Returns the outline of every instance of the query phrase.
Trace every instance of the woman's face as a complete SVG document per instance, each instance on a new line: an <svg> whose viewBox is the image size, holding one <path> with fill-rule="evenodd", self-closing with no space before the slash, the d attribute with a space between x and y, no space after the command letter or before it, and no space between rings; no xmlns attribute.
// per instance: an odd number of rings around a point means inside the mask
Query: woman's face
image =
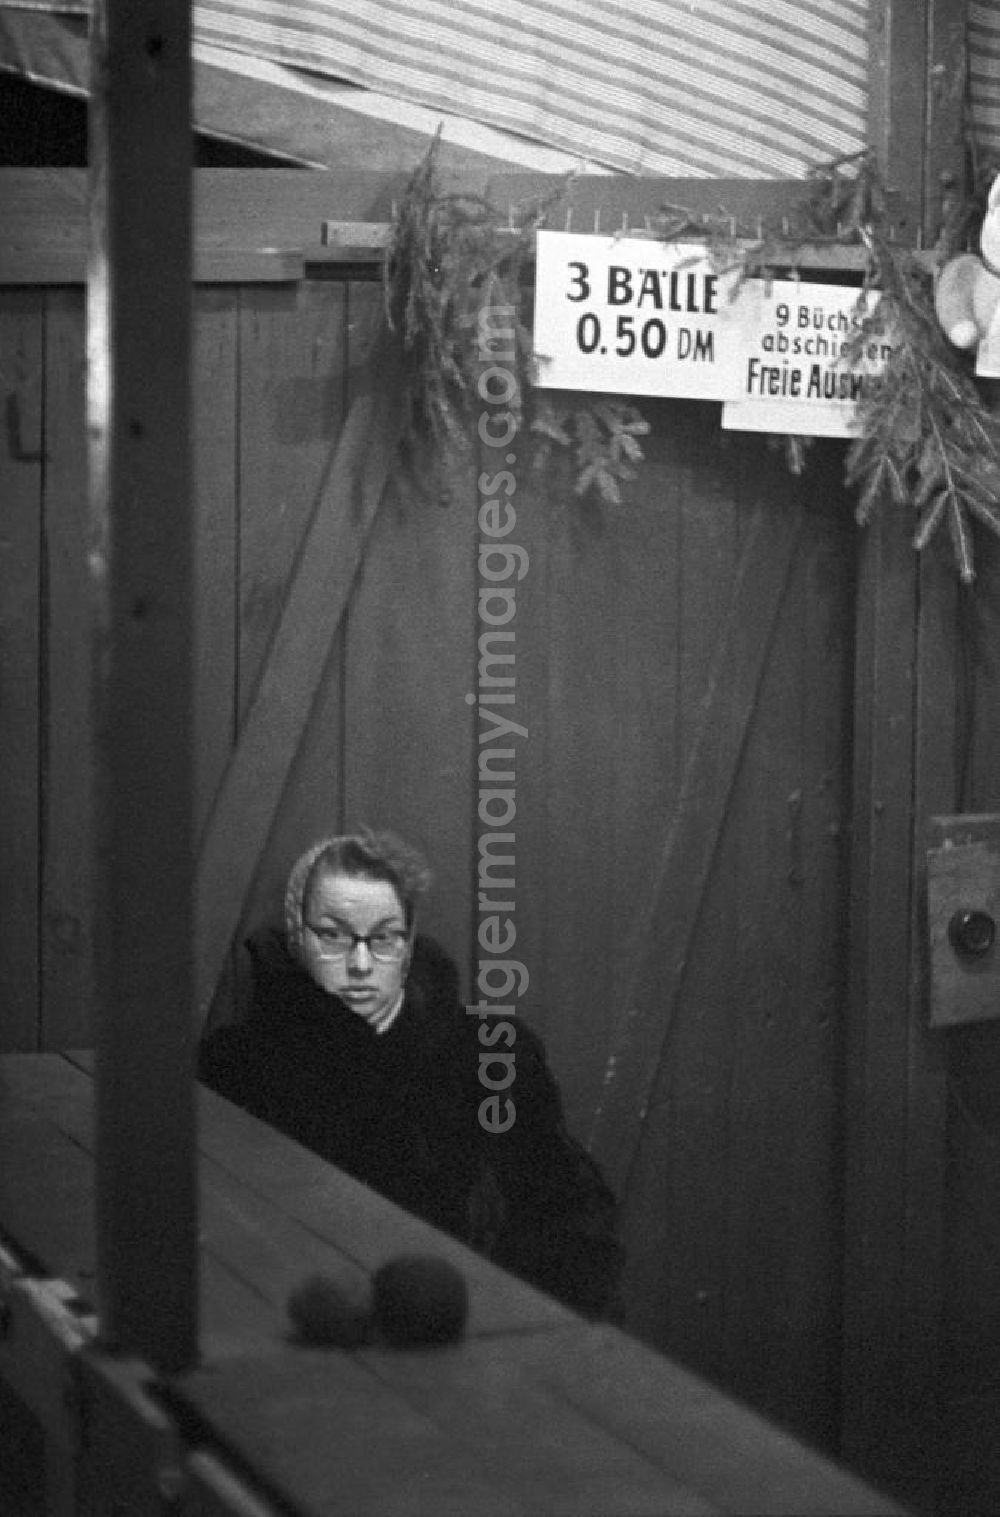
<svg viewBox="0 0 1000 1517"><path fill-rule="evenodd" d="M368 1022L378 1022L396 1001L408 971L410 952L403 905L395 889L389 882L328 871L319 874L311 885L304 912L303 955L308 972L316 984L333 995ZM400 956L390 962L376 958L366 939L371 936L396 948ZM347 952L336 952L338 938L346 942Z"/></svg>

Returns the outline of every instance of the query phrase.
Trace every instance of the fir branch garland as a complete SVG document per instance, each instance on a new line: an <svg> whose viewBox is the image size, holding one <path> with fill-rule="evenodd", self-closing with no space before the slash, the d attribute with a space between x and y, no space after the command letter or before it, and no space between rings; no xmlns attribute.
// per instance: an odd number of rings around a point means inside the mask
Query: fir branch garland
<svg viewBox="0 0 1000 1517"><path fill-rule="evenodd" d="M970 356L951 347L940 328L933 306L934 273L927 260L887 240L885 196L872 153L868 150L822 164L808 177L801 203L749 238L723 209L708 217L676 205L662 205L653 229L664 243L686 238L705 241L717 267L737 270L737 282L769 271L797 269L805 247L850 243L868 250L864 288L881 291L881 298L845 351L847 362L858 361L870 343L887 344L892 351L880 379L866 386L858 411L858 433L845 450L844 484L857 491L856 519L865 526L886 503L914 512L913 546L920 551L946 525L962 582L974 580L974 522L1000 537L1000 424L975 379ZM527 273L534 256L536 231L569 193L570 179L549 196L512 209L506 221L485 195L443 193L437 181L437 136L409 184L386 251L383 279L387 319L399 333L411 371L408 440L417 449L426 438L437 457L466 453L475 432L480 365L476 334L482 313L501 307L512 324L517 385L510 404L517 427L533 436L537 466L557 448L571 456L578 496L594 490L606 503L620 503L622 483L635 477L649 425L635 405L618 396L570 396L537 389ZM938 257L961 248L980 208L975 199L954 203ZM797 474L806 467L812 438L781 437L788 467Z"/></svg>
<svg viewBox="0 0 1000 1517"><path fill-rule="evenodd" d="M496 209L484 196L469 193L445 194L439 189L436 162L440 131L410 181L386 250L383 271L384 306L390 327L399 332L411 372L409 438L412 443L428 428L433 441L442 448L464 450L468 445L468 422L472 413L477 377L475 334L480 311L499 306L513 310L518 359L518 397L523 391L531 340L521 316L520 286L524 264L534 253L534 234L543 214L543 207L528 208L508 229L498 229Z"/></svg>

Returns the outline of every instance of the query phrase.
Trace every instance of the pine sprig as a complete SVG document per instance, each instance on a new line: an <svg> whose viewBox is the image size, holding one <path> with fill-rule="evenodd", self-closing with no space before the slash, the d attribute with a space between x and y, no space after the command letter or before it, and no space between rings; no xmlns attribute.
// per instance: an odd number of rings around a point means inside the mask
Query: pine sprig
<svg viewBox="0 0 1000 1517"><path fill-rule="evenodd" d="M867 524L886 498L915 512L914 547L922 551L943 524L947 524L960 577L965 584L974 580L973 519L1000 536L1000 512L996 505L1000 469L1000 419L988 409L975 382L968 359L948 345L933 309L933 275L918 258L867 232L872 262L869 281L883 292L879 305L848 345L847 359L860 363L869 344L889 344L892 349L880 378L867 386L859 407L859 436L850 444L845 461L845 481L858 489L857 520Z"/></svg>
<svg viewBox="0 0 1000 1517"><path fill-rule="evenodd" d="M618 506L622 502L621 482L634 479L644 454L639 438L649 433L650 426L635 406L616 397L598 395L587 405L574 405L562 399L546 396L535 405L530 427L540 441L535 456L536 468L546 463L552 443L572 452L577 473L573 492L582 497L593 489L605 503Z"/></svg>
<svg viewBox="0 0 1000 1517"><path fill-rule="evenodd" d="M513 336L513 351L504 355L515 381L504 403L517 430L530 431L536 443L535 462L540 464L554 446L567 450L573 461L576 494L594 491L607 503L620 503L622 482L635 478L635 466L643 459L640 438L650 429L634 405L609 397L582 397L558 401L535 388L536 364L530 327L530 301L525 298L526 266L534 258L536 230L567 193L568 183L546 197L510 209L506 217L484 195L444 193L436 170L440 132L411 178L396 218L382 269L387 322L400 336L410 371L410 409L406 439L412 451L426 454L424 439L428 437L435 459L467 454L483 400L478 387L482 371L480 322L502 309L504 330Z"/></svg>
<svg viewBox="0 0 1000 1517"><path fill-rule="evenodd" d="M534 233L545 212L538 202L518 209L501 226L498 210L486 197L468 193L444 193L440 187L437 166L440 130L411 178L396 217L383 265L383 288L386 316L391 328L399 332L410 369L409 441L413 442L429 430L433 444L447 452L467 450L479 374L478 327L480 313L499 307L511 310L515 331L517 382L511 401L517 413L526 381L531 340L521 318L520 290L524 263L534 254Z"/></svg>

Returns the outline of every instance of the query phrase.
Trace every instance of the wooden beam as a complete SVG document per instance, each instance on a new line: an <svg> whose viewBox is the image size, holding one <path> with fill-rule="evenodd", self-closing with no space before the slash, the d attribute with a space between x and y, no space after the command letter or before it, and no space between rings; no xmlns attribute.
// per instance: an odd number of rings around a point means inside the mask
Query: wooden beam
<svg viewBox="0 0 1000 1517"><path fill-rule="evenodd" d="M196 251L193 266L194 282L207 284L246 283L286 283L300 280L306 271L301 250L273 248L205 248ZM7 247L0 249L0 285L27 286L80 284L86 281L88 260L87 249L82 245L58 248Z"/></svg>
<svg viewBox="0 0 1000 1517"><path fill-rule="evenodd" d="M670 1030L703 897L770 646L802 530L802 514L781 524L779 535L767 530L763 508L750 519L727 615L720 634L677 800L671 812L645 904L636 919L630 963L635 967L616 1008L602 1093L588 1135L588 1145L598 1156L612 1185L624 1195L664 1046Z"/></svg>
<svg viewBox="0 0 1000 1517"><path fill-rule="evenodd" d="M967 12L966 0L931 0L928 21L928 98L924 158L924 245L931 248L937 240L950 205L963 193L966 170L965 142L967 73L968 67L966 38Z"/></svg>
<svg viewBox="0 0 1000 1517"><path fill-rule="evenodd" d="M361 222L324 220L321 225L321 238L325 257L331 264L346 263L380 262L392 240L393 226L391 222ZM871 264L870 254L861 243L831 241L789 242L787 260L790 266L826 271L832 270L854 272L861 276ZM663 242L662 233L645 226L628 227L627 234L630 239ZM752 239L734 239L733 251L739 250L745 254L756 246ZM515 235L515 227L500 226L498 231ZM776 262L772 255L768 267ZM769 241L768 246L772 251L775 245Z"/></svg>
<svg viewBox="0 0 1000 1517"><path fill-rule="evenodd" d="M90 145L87 393L91 515L89 557L95 617L97 849L95 863L97 966L95 977L98 1301L102 1337L117 1351L142 1357L164 1372L190 1366L197 1354L197 1207L191 1002L193 926L193 535L189 433L191 220L190 6L171 0L94 0L91 23L92 108Z"/></svg>
<svg viewBox="0 0 1000 1517"><path fill-rule="evenodd" d="M886 191L888 212L894 233L902 241L918 246L923 240L923 160L927 122L927 77L926 38L928 12L933 0L870 0L868 17L869 33L869 140Z"/></svg>

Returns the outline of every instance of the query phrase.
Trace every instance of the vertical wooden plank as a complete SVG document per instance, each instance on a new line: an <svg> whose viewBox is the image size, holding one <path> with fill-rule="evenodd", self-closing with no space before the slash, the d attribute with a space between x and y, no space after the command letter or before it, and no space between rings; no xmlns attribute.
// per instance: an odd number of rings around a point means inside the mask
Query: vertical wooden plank
<svg viewBox="0 0 1000 1517"><path fill-rule="evenodd" d="M194 530L190 450L191 202L190 7L156 0L97 0L92 12L87 405L91 474L90 566L94 595L98 739L97 810L96 1110L98 1303L104 1340L168 1373L188 1367L198 1355L197 1185L193 1064L194 936Z"/></svg>
<svg viewBox="0 0 1000 1517"><path fill-rule="evenodd" d="M656 843L680 779L685 737L681 695L684 615L688 600L684 595L685 506L695 459L717 422L709 407L686 407L680 427L682 401L643 405L652 430L645 439L645 460L634 483L627 487L626 508L610 512L620 538L619 557L624 576L620 588L611 584L612 605L604 615L606 634L614 643L618 738L615 744L612 795L614 860L613 939L609 956L615 985L629 972L629 931L637 903L653 873ZM700 489L714 496L704 512L704 519L726 520L720 464L714 448L705 447ZM611 1025L600 1028L606 1045Z"/></svg>
<svg viewBox="0 0 1000 1517"><path fill-rule="evenodd" d="M291 863L314 841L343 829L343 669L344 627L349 610L346 604L338 626L330 628L330 646L311 710L288 769L286 781L244 905L237 941L265 919L280 918L285 883ZM378 285L346 285L341 289L327 291L342 315L342 326L330 325L326 360L329 366L323 426L333 427L335 448L347 409L358 395L358 380L372 351L383 318Z"/></svg>
<svg viewBox="0 0 1000 1517"><path fill-rule="evenodd" d="M1000 635L1000 542L983 532L977 540L977 583L963 606L959 648L962 656L960 721L957 739L962 788L959 794L959 809L975 813L1000 810Z"/></svg>
<svg viewBox="0 0 1000 1517"><path fill-rule="evenodd" d="M626 1194L632 1223L632 1271L660 1271L664 1288L637 1293L644 1312L659 1315L657 1340L722 1380L727 1368L725 1348L726 1210L729 1092L728 1070L732 1044L733 964L696 933L689 940L691 994L677 1009L673 1032L662 1050L661 1088L651 1098L649 1127L640 1156L645 1172L632 1177ZM678 784L663 815L663 829L678 801L705 693L711 679L719 634L718 608L730 605L744 539L738 486L741 439L724 436L711 442L703 432L684 456L680 532L681 557L675 719L679 749ZM736 909L737 885L732 844L723 830L704 911L715 921L731 922ZM638 1221L643 1193L657 1195L661 1196L651 1237ZM666 1155L665 1191L655 1172L656 1154ZM706 470L703 459L717 445L717 469ZM720 825L720 816L706 815L706 826ZM705 407L702 424L716 424ZM654 871L658 856L651 850L650 859ZM655 1264L657 1251L668 1268Z"/></svg>
<svg viewBox="0 0 1000 1517"><path fill-rule="evenodd" d="M727 1072L731 1041L733 962L710 945L707 955L696 933L690 944L687 975L696 992L679 1007L662 1053L663 1063L650 1098L624 1200L627 1323L639 1336L722 1383L727 1369L723 1336L726 1262L725 1158L729 1095ZM667 719L674 732L674 781L655 816L656 836L641 843L647 871L631 902L632 914L648 896L671 813L677 805L687 753L697 732L697 714L710 676L719 634L718 607L729 603L739 557L740 519L733 488L734 438L724 437L710 470L699 466L718 421L706 406L679 431L675 406L660 409L660 426L671 442L658 445L664 459L663 506L677 515L676 632L672 648L663 649L674 665ZM703 909L716 920L730 921L736 892L729 842L724 832ZM635 974L631 953L620 973Z"/></svg>
<svg viewBox="0 0 1000 1517"><path fill-rule="evenodd" d="M524 749L529 761L520 786L528 802L536 785L544 803L540 830L521 840L521 850L539 849L546 905L536 952L543 975L535 996L536 1016L562 1089L570 1129L582 1139L599 1094L601 1073L595 1051L606 1042L614 979L617 912L622 904L616 865L623 820L615 806L617 760L635 747L637 734L623 710L625 695L619 684L619 638L634 630L643 610L625 591L632 538L628 529L639 524L641 505L616 507L596 499L575 496L567 469L561 468L558 492L542 489L532 492L532 512L548 540L545 581L524 585L525 600L544 597L544 624L531 634L538 642L533 654L545 672L544 707L533 715ZM534 897L522 892L521 920L531 917ZM521 633L522 645L529 634L526 624Z"/></svg>
<svg viewBox="0 0 1000 1517"><path fill-rule="evenodd" d="M192 367L193 473L195 509L195 728L194 817L197 837L203 840L214 801L236 742L238 698L238 596L239 364L240 292L237 288L194 286ZM213 1014L217 1020L231 1020L237 996L235 973L228 966L220 977Z"/></svg>
<svg viewBox="0 0 1000 1517"><path fill-rule="evenodd" d="M62 287L47 294L44 544L45 606L45 740L42 774L41 902L41 1041L48 1050L89 1045L93 1038L94 913L93 884L94 817L92 787L94 748L91 585L87 558L89 542L85 408L85 328L83 291Z"/></svg>
<svg viewBox="0 0 1000 1517"><path fill-rule="evenodd" d="M939 1474L936 1439L939 1409L946 1092L944 1035L928 1028L923 948L923 880L927 820L955 805L954 731L955 691L952 566L932 554L916 564L905 523L896 512L866 539L859 616L855 837L852 885L851 1017L848 1046L848 1141L845 1306L844 1455L919 1506L930 1510Z"/></svg>
<svg viewBox="0 0 1000 1517"><path fill-rule="evenodd" d="M334 283L305 281L294 286L255 286L245 290L241 314L240 356L239 709L241 719L248 709L285 599L290 573L317 500L343 418L344 287Z"/></svg>
<svg viewBox="0 0 1000 1517"><path fill-rule="evenodd" d="M791 1310L798 1327L797 1346L788 1345L783 1357L787 1385L798 1375L817 1389L812 1407L788 1420L809 1440L834 1455L839 1447L841 1408L840 1352L843 1309L843 1200L844 1036L847 1011L848 896L852 766L849 740L853 708L856 524L845 507L840 447L817 442L811 474L809 526L813 542L802 587L802 633L797 639L803 679L801 713L802 782L786 799L786 861L792 893L799 897L798 911L790 911L790 983L787 988L788 1032L800 1043L795 1084L778 1141L789 1148L789 1196L802 1198L809 1260Z"/></svg>
<svg viewBox="0 0 1000 1517"><path fill-rule="evenodd" d="M517 1015L542 1036L576 1132L579 1097L562 1057L569 1038L559 1036L574 1013L591 1025L592 1009L598 1002L597 989L584 1008L571 1004L568 988L555 980L561 954L556 941L570 930L575 890L569 883L567 852L579 845L565 834L562 808L574 799L570 784L557 779L567 756L558 717L564 714L569 692L563 691L563 651L554 644L556 623L561 619L554 587L570 578L568 566L560 573L556 563L561 553L575 558L576 540L573 525L579 502L573 499L566 469L556 466L536 474L530 467L530 447L520 440L509 464L505 450L484 444L480 451L480 471L487 480L509 471L516 489L507 503L517 511L516 526L505 540L515 542L527 552L527 574L516 586L516 617L511 626L515 636L515 704L509 708L485 706L475 713L470 766L484 765L484 790L510 783L517 811L511 827L490 827L476 818L473 862L478 868L480 845L488 849L491 832L514 831L514 843L494 851L513 857L513 867L492 868L492 878L513 878L513 890L492 889L487 875L483 904L511 899L517 935L512 954L524 965L529 981L516 1002ZM522 731L497 731L491 711L518 724ZM492 955L474 948L474 975ZM594 963L594 943L583 941L582 958ZM485 435L502 435L492 420ZM477 905L477 923L491 915ZM477 622L476 638L492 629ZM497 771L514 776L510 782L497 780ZM500 481L495 497L503 500L504 481Z"/></svg>
<svg viewBox="0 0 1000 1517"><path fill-rule="evenodd" d="M854 527L844 507L838 450L819 444L803 482L786 475L769 482L773 506L779 514L794 509L805 484L808 491L807 523L774 640L727 825L734 833L732 925L727 942L714 933L721 956L733 955L728 1094L728 1183L724 1185L726 1228L723 1330L727 1385L762 1411L832 1454L838 1444L840 1307L842 1260L840 1223L842 1080L844 909L846 871L835 829L845 820L850 771L843 740L851 686Z"/></svg>
<svg viewBox="0 0 1000 1517"><path fill-rule="evenodd" d="M910 1389L900 1370L912 1327L902 1316L906 1240L908 1093L906 1073L910 1001L916 565L902 513L890 511L864 535L860 581L856 671L854 819L851 876L851 971L848 1043L843 1455L875 1478L902 1478L898 1453L905 1442Z"/></svg>
<svg viewBox="0 0 1000 1517"><path fill-rule="evenodd" d="M392 828L427 855L436 876L420 925L443 944L461 970L465 990L475 881L474 804L472 754L474 713L464 697L475 692L476 514L474 463L456 465L450 500L426 495L404 476L390 482L359 573L346 624L344 722L344 815L348 830L362 824Z"/></svg>
<svg viewBox="0 0 1000 1517"><path fill-rule="evenodd" d="M727 1247L725 1201L729 1089L727 1072L732 1040L734 970L730 960L694 933L689 946L689 984L695 988L680 1007L662 1054L663 1066L654 1087L626 1195L627 1297L630 1324L651 1342L720 1380L725 1376L724 1314ZM676 733L676 781L659 817L659 836L646 844L649 872L639 900L647 895L671 812L676 807L690 747L698 732L698 714L711 674L719 633L718 607L729 605L739 563L742 528L736 483L744 439L714 434L717 420L705 406L696 432L686 417L682 434L691 448L675 447L679 559L675 691L670 717ZM703 911L716 921L731 921L737 890L729 841L724 831ZM669 433L678 437L676 412L664 418ZM716 463L708 470L703 460L712 454Z"/></svg>
<svg viewBox="0 0 1000 1517"><path fill-rule="evenodd" d="M0 1024L0 1047L9 1051L35 1049L39 1042L38 908L39 746L39 669L42 479L42 428L44 299L34 291L0 291L0 385L5 417L4 440L0 450L0 799L0 856L4 861L4 887L0 895L0 994L4 1008Z"/></svg>
<svg viewBox="0 0 1000 1517"><path fill-rule="evenodd" d="M229 287L195 287L192 362L192 435L197 577L195 601L195 713L197 736L195 756L195 825L200 836L234 744L236 725L236 629L238 426L238 293Z"/></svg>
<svg viewBox="0 0 1000 1517"><path fill-rule="evenodd" d="M936 1500L945 1476L941 1462L942 1318L950 1281L944 1271L948 1106L948 1038L929 1021L929 977L926 958L926 855L931 817L956 811L960 799L957 760L957 694L959 686L958 599L964 592L958 581L948 542L939 541L934 552L923 552L918 565L917 678L914 767L914 828L911 850L913 888L911 897L912 991L906 1066L908 1109L905 1236L906 1262L902 1308L910 1328L907 1378L911 1386L910 1447L903 1454L926 1483L927 1501Z"/></svg>

